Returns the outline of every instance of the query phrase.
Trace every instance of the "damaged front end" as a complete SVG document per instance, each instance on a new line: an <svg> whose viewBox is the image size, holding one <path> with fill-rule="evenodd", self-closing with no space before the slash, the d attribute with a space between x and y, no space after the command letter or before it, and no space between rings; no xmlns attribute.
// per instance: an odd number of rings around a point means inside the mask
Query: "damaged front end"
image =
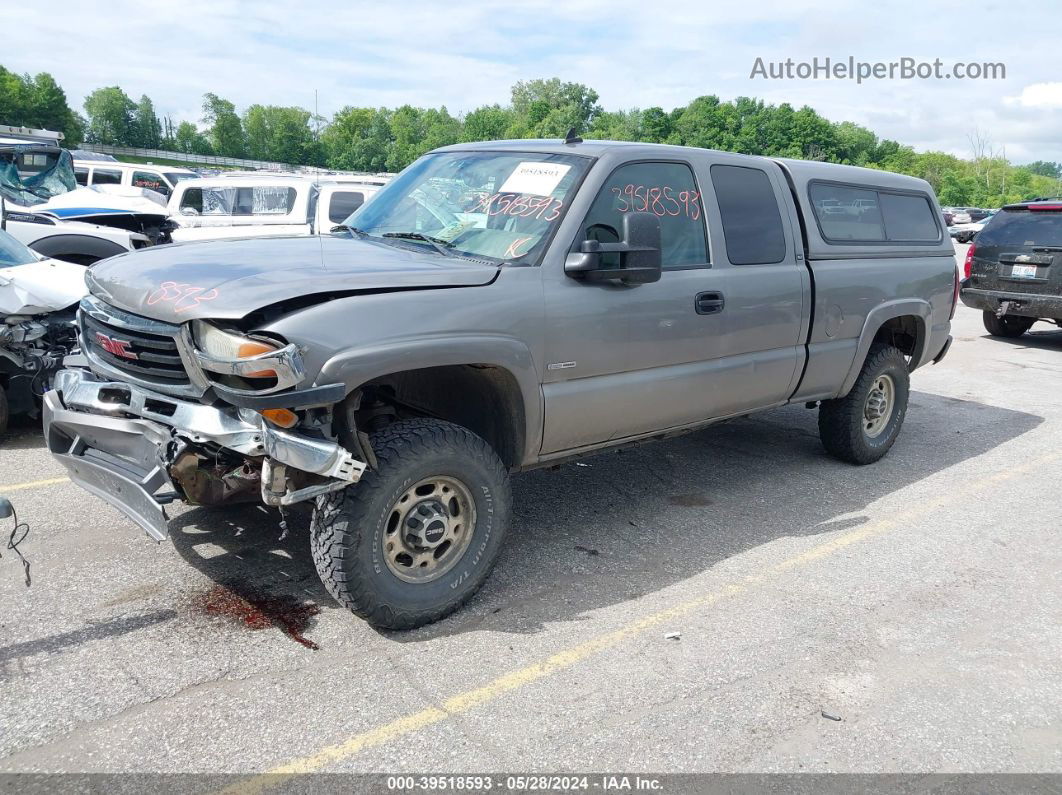
<svg viewBox="0 0 1062 795"><path fill-rule="evenodd" d="M280 508L357 483L367 466L335 439L332 430L332 405L343 399L343 385L291 389L302 377L301 360L295 347L265 338L257 340L217 329L172 325L124 313L89 297L83 301L79 312L84 366L61 370L43 404L47 446L79 485L123 511L157 541L168 533L164 505L177 499L202 506L259 500Z"/></svg>

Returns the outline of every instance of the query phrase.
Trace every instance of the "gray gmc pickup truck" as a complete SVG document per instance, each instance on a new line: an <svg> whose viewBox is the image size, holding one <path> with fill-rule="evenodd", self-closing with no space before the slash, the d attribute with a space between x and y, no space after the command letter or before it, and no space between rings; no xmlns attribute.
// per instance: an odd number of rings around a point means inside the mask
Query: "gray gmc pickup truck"
<svg viewBox="0 0 1062 795"><path fill-rule="evenodd" d="M163 505L174 500L205 506L253 499L279 508L312 499L312 554L323 582L337 600L379 627L410 628L445 617L473 595L493 566L511 520L508 474L794 402L818 408L822 442L830 454L859 465L885 456L900 431L908 404L909 372L946 355L958 287L954 252L931 187L920 179L853 167L738 155L692 148L579 140L463 144L432 151L411 165L328 237L229 241L157 247L104 260L87 271L90 294L79 307L82 354L70 360L46 398L46 443L77 483L121 510L157 540L168 534Z"/></svg>

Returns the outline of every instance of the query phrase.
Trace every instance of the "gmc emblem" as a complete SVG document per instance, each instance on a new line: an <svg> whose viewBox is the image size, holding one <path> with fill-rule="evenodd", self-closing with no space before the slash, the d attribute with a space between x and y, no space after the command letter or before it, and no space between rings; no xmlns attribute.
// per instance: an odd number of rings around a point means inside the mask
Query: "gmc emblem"
<svg viewBox="0 0 1062 795"><path fill-rule="evenodd" d="M111 337L99 332L95 332L96 340L103 350L113 355L123 358L134 360L138 359L137 354L129 349L131 342Z"/></svg>

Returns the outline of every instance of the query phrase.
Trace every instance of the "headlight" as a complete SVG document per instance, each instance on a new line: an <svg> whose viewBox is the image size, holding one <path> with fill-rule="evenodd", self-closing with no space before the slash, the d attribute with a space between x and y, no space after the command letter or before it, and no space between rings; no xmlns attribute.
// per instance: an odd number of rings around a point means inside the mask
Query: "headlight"
<svg viewBox="0 0 1062 795"><path fill-rule="evenodd" d="M224 330L208 322L197 320L192 322L192 331L197 348L212 359L229 362L247 359L277 351L282 347L279 343L251 338ZM276 377L276 372L271 369L241 373L246 377L257 378Z"/></svg>
<svg viewBox="0 0 1062 795"><path fill-rule="evenodd" d="M241 394L264 394L292 387L301 382L305 376L301 355L295 345L261 337L253 337L220 328L211 322L195 320L185 328L196 364L218 388Z"/></svg>

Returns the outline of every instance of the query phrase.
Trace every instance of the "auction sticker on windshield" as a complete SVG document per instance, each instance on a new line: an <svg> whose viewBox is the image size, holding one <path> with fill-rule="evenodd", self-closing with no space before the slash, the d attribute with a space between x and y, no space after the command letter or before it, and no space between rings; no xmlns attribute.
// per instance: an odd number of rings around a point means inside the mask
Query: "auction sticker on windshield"
<svg viewBox="0 0 1062 795"><path fill-rule="evenodd" d="M545 196L551 195L561 180L570 169L571 165L545 162L520 162L497 192Z"/></svg>

